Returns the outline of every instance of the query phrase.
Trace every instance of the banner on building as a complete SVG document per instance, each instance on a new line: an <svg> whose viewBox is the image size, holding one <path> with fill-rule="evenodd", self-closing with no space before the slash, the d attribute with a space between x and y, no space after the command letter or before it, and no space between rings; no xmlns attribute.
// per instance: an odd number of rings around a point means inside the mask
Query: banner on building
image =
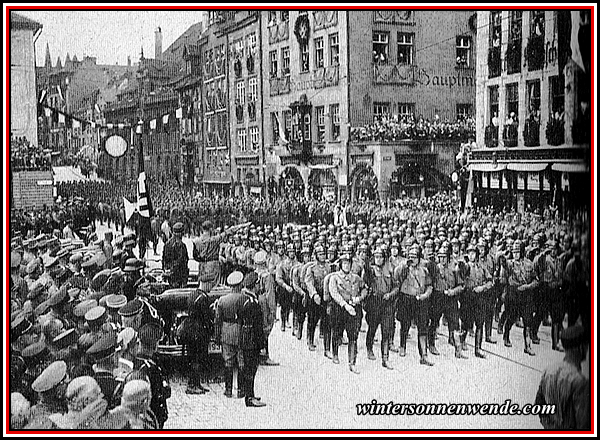
<svg viewBox="0 0 600 440"><path fill-rule="evenodd" d="M525 173L523 172L518 172L517 175L517 189L520 190L525 190Z"/></svg>
<svg viewBox="0 0 600 440"><path fill-rule="evenodd" d="M539 191L540 189L540 173L536 172L530 172L528 175L527 186L528 190Z"/></svg>
<svg viewBox="0 0 600 440"><path fill-rule="evenodd" d="M508 172L503 172L502 175L502 189L506 189L505 190L509 188L508 184L507 173Z"/></svg>
<svg viewBox="0 0 600 440"><path fill-rule="evenodd" d="M500 173L498 172L494 172L490 173L490 188L493 189L499 189L500 187Z"/></svg>

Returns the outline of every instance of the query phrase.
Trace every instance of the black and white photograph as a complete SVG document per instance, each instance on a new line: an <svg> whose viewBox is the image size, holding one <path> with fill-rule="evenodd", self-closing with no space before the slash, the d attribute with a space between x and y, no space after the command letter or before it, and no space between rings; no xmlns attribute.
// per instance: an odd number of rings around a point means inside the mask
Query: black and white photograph
<svg viewBox="0 0 600 440"><path fill-rule="evenodd" d="M4 242L4 434L13 438L25 435L112 435L252 434L511 434L530 435L570 433L594 435L596 398L595 172L596 4L179 4L46 4L5 3L5 79Z"/></svg>

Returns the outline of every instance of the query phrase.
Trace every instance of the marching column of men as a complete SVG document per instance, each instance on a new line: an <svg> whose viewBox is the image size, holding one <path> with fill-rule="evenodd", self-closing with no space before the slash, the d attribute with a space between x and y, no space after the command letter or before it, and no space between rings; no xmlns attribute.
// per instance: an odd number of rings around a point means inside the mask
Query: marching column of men
<svg viewBox="0 0 600 440"><path fill-rule="evenodd" d="M319 224L279 227L244 223L221 231L208 222L202 224L203 235L194 241L192 256L199 262L199 292L208 293L225 279L234 292L218 301L214 326L221 339L226 365L226 395L232 396L234 368L238 367L238 395L251 407L262 406L253 385L258 364L271 365L268 337L276 322L276 308L280 307L281 330L285 332L292 312L292 336L300 341L305 335L308 352L321 352L315 340L317 325L323 341L323 355L339 365L341 347L347 337L349 370L357 374L358 338L364 315L367 325L366 358L377 359L374 349L376 329L381 328L381 360L384 368L392 368L395 328L399 327L399 358L406 357L410 326L416 325L420 364L433 367L432 356L441 356L436 339L442 316L447 323L453 354L458 359L466 359L467 336L474 328L475 358L485 358L484 343L494 344L492 324L496 319L506 347L512 346L510 336L513 325L522 326L525 355L534 356L532 344L539 344L538 328L551 319L552 349L559 351L565 313L570 325L579 321L589 330L589 311L585 303L590 293L589 241L585 231L575 238L565 223L549 231L547 222L530 223L498 218L444 219L438 224L414 211L385 222L339 226ZM117 236L112 243L91 242L86 246L81 242L48 236L11 240L11 313L12 388L36 402L48 402L43 395L66 377L90 376L106 396L108 412L120 402L127 379L147 381L151 390L147 419L162 427L168 418L167 400L170 393L166 376L156 359L157 344L171 329L170 316L160 316L148 295L147 278L142 275L144 264L133 256L136 236ZM165 246L163 257L171 287L187 286L185 246L181 240L183 224L174 224L173 237ZM210 329L200 326L204 334L191 349L203 354L193 357L188 389L191 395L207 393L200 380L208 358L204 354ZM189 300L199 322L210 315L200 294ZM46 375L41 374L56 360L67 364L68 376L54 365ZM56 425L44 412L33 425ZM109 260L104 250L110 245L113 250ZM107 376L111 368L117 385ZM128 422L139 425L138 418ZM121 347L117 360L113 355Z"/></svg>

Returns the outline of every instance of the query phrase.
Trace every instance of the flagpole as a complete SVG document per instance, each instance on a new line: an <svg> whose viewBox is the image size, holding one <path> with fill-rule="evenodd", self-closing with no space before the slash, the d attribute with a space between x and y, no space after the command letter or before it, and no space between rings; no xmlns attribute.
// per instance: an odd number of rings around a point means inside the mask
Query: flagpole
<svg viewBox="0 0 600 440"><path fill-rule="evenodd" d="M144 85L145 77L142 65L144 60L143 48L142 47L140 58L139 68L138 72L139 84L140 89L138 95L138 112L139 120L136 129L136 133L139 134L139 143L136 156L137 156L138 172L138 179L136 179L136 192L139 197L139 175L142 170L140 165L144 158L140 156L142 154L143 144L143 131L144 109L144 97L145 89ZM141 216L138 211L138 221L136 225L136 233L138 237L138 242L140 259L144 260L147 249L147 242L144 241L146 237L142 237ZM139 208L139 199L138 201L138 210Z"/></svg>

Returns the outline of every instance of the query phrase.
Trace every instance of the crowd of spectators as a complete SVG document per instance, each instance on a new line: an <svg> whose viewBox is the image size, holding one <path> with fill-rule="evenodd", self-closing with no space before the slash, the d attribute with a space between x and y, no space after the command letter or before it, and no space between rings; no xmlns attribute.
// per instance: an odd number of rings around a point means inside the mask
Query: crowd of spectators
<svg viewBox="0 0 600 440"><path fill-rule="evenodd" d="M10 160L11 168L12 172L25 171L51 170L51 150L45 150L40 146L36 146L24 137L14 137L11 132L10 145Z"/></svg>
<svg viewBox="0 0 600 440"><path fill-rule="evenodd" d="M362 127L352 127L350 133L351 141L366 141L395 142L405 140L435 140L467 141L471 138L475 139L475 121L473 117L467 117L451 122L447 119L441 120L437 114L432 120L426 119L420 115L417 119L414 115L408 116L386 116L385 115L376 119L373 124L368 124Z"/></svg>

